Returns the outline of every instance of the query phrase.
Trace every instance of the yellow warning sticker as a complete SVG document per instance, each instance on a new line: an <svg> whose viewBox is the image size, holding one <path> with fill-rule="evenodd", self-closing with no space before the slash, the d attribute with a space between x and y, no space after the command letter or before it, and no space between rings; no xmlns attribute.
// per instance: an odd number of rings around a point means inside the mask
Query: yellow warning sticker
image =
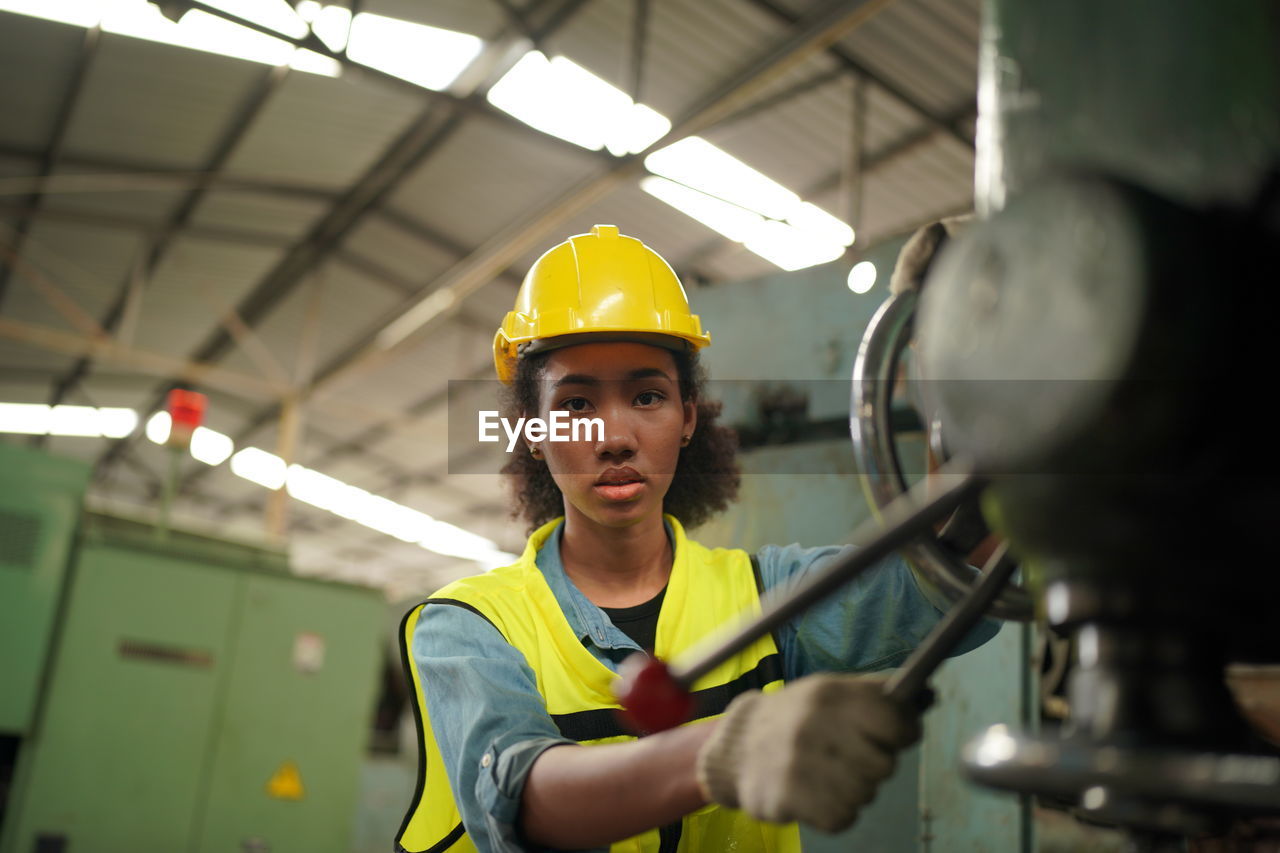
<svg viewBox="0 0 1280 853"><path fill-rule="evenodd" d="M270 797L288 800L302 800L304 796L304 789L299 769L294 761L284 761L268 781L265 789Z"/></svg>

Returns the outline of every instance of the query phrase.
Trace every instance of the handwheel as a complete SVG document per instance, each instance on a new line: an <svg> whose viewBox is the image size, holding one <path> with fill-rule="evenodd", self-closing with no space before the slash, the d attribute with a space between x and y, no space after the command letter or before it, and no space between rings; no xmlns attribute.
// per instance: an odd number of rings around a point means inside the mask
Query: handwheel
<svg viewBox="0 0 1280 853"><path fill-rule="evenodd" d="M891 418L894 387L901 355L911 338L918 295L912 290L892 296L874 315L861 342L853 370L850 423L855 457L862 473L863 488L873 512L879 517L883 508L906 492L908 487L895 442ZM987 534L976 497L955 511L938 537L923 537L899 549L950 601L958 601L973 585L978 574L963 558ZM1020 586L1009 583L992 604L989 613L1005 620L1028 621L1033 617L1032 597ZM934 451L942 456L941 431L933 428Z"/></svg>

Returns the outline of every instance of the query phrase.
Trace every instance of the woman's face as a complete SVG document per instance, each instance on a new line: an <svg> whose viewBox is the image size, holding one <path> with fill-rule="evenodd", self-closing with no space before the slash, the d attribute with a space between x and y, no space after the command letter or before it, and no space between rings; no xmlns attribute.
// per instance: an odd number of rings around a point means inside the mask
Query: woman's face
<svg viewBox="0 0 1280 853"><path fill-rule="evenodd" d="M682 402L675 359L669 350L641 343L609 342L577 345L555 350L549 355L540 381L540 417L549 422L551 412L566 411L571 418L602 419L604 432L579 441L543 441L537 445L564 497L566 516L580 515L606 527L628 526L661 513L664 497L674 476L683 436L691 435L697 422L693 402Z"/></svg>

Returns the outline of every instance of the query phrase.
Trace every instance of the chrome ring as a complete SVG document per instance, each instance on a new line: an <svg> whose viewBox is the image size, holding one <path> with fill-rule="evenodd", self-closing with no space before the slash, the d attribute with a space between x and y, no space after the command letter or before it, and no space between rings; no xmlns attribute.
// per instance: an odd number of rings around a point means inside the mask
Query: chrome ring
<svg viewBox="0 0 1280 853"><path fill-rule="evenodd" d="M891 404L899 359L911 338L918 298L916 292L908 291L891 297L876 311L860 343L852 374L850 425L855 457L860 470L863 489L873 513L880 517L882 509L908 490L893 437ZM927 537L900 549L904 556L949 600L956 601L968 592L979 572L953 556L932 537ZM1032 599L1025 589L1009 583L991 606L990 615L1013 621L1029 621L1033 615Z"/></svg>

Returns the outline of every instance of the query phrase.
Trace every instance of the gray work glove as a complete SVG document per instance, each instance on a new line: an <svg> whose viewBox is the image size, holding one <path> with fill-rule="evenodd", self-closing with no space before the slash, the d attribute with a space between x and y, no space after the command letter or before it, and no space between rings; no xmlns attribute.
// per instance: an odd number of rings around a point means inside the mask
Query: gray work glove
<svg viewBox="0 0 1280 853"><path fill-rule="evenodd" d="M834 832L851 826L861 808L873 800L878 784L892 773L897 752L920 738L918 715L885 695L883 677L824 674L806 677L770 695L754 691L736 697L697 757L697 780L710 801L744 811L756 819L773 822L801 821L823 831Z"/></svg>
<svg viewBox="0 0 1280 853"><path fill-rule="evenodd" d="M973 220L973 216L969 214L940 220L918 229L904 245L898 256L890 281L890 292L895 295L911 290L919 291L937 254L949 240L965 229Z"/></svg>

